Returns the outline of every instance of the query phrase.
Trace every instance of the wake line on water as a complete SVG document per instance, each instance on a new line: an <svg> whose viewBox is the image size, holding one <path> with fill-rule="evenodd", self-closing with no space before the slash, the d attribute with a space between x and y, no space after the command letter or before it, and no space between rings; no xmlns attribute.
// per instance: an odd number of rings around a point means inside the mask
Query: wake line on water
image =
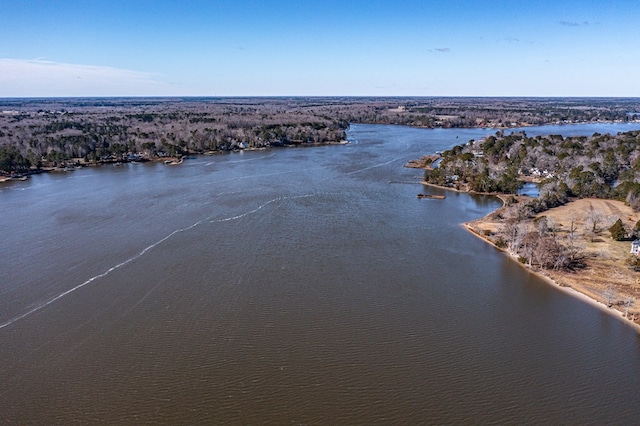
<svg viewBox="0 0 640 426"><path fill-rule="evenodd" d="M265 203L250 211L246 212L242 214L223 219L211 220L210 223L218 223L230 221L240 219L251 214L255 213L261 209L273 203L289 199L296 199L312 197L315 195L313 194L306 194L306 195L287 197L278 197L271 200Z"/></svg>
<svg viewBox="0 0 640 426"><path fill-rule="evenodd" d="M176 230L155 243L145 248L136 255L110 268L106 271L89 279L82 283L37 306L18 316L11 319L0 325L0 329L10 325L40 310L75 291L89 284L98 279L106 276L112 272L126 265L139 258L153 248L162 243L176 234L193 228L203 222L205 220L201 220L188 227Z"/></svg>
<svg viewBox="0 0 640 426"><path fill-rule="evenodd" d="M391 164L392 163L400 160L403 158L396 158L391 160L384 163L377 164L367 167L353 171L344 174L349 175L362 172L368 170L375 168L380 167Z"/></svg>
<svg viewBox="0 0 640 426"><path fill-rule="evenodd" d="M148 246L134 256L112 267L100 274L92 277L80 284L56 296L1 324L0 323L0 330L48 306L66 296L90 284L95 281L108 275L114 271L138 259L157 246L168 240L176 234L190 230L203 223L209 221L209 223L219 223L237 220L257 212L268 205L285 200L306 198L315 196L315 194L306 194L297 196L282 196L272 199L252 210L238 215L216 220L211 220L212 216L202 219L187 227L175 230L166 236L154 243Z"/></svg>

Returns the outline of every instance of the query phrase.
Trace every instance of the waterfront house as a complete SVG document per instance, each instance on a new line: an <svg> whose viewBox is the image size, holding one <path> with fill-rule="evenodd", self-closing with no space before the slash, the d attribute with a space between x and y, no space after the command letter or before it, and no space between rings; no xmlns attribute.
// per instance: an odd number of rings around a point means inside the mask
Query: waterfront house
<svg viewBox="0 0 640 426"><path fill-rule="evenodd" d="M631 247L631 253L637 256L640 256L640 239L636 239L636 240L632 242Z"/></svg>

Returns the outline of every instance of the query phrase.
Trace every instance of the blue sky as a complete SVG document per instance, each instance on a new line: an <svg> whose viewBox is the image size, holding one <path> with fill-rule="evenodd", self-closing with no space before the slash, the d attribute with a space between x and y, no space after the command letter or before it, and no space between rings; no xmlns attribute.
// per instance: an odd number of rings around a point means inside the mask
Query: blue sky
<svg viewBox="0 0 640 426"><path fill-rule="evenodd" d="M637 0L608 0L525 1L513 0L333 1L237 0L233 1L103 0L0 0L0 97L67 96L361 96L640 96L640 5Z"/></svg>

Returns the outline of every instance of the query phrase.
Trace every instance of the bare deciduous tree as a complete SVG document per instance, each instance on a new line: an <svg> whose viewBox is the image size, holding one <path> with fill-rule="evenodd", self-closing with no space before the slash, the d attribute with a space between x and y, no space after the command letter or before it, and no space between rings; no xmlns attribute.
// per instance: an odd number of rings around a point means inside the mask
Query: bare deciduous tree
<svg viewBox="0 0 640 426"><path fill-rule="evenodd" d="M607 286L607 287L603 293L603 295L606 301L607 306L610 307L612 306L615 299L616 294L615 287L612 285Z"/></svg>
<svg viewBox="0 0 640 426"><path fill-rule="evenodd" d="M628 297L625 301L625 313L624 315L627 319L628 317L628 313L629 309L635 302L635 298L631 297Z"/></svg>
<svg viewBox="0 0 640 426"><path fill-rule="evenodd" d="M604 220L605 220L606 216L601 210L597 209L590 205L586 212L585 222L586 228L586 234L589 235L591 241L594 242L596 235L601 231L600 227Z"/></svg>

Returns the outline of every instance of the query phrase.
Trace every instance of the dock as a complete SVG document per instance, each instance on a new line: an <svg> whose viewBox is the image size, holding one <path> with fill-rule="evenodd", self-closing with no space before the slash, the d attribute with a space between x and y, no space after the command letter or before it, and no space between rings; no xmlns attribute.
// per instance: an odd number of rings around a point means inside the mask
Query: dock
<svg viewBox="0 0 640 426"><path fill-rule="evenodd" d="M444 199L447 197L444 195L440 195L422 194L417 194L417 198L437 199Z"/></svg>

